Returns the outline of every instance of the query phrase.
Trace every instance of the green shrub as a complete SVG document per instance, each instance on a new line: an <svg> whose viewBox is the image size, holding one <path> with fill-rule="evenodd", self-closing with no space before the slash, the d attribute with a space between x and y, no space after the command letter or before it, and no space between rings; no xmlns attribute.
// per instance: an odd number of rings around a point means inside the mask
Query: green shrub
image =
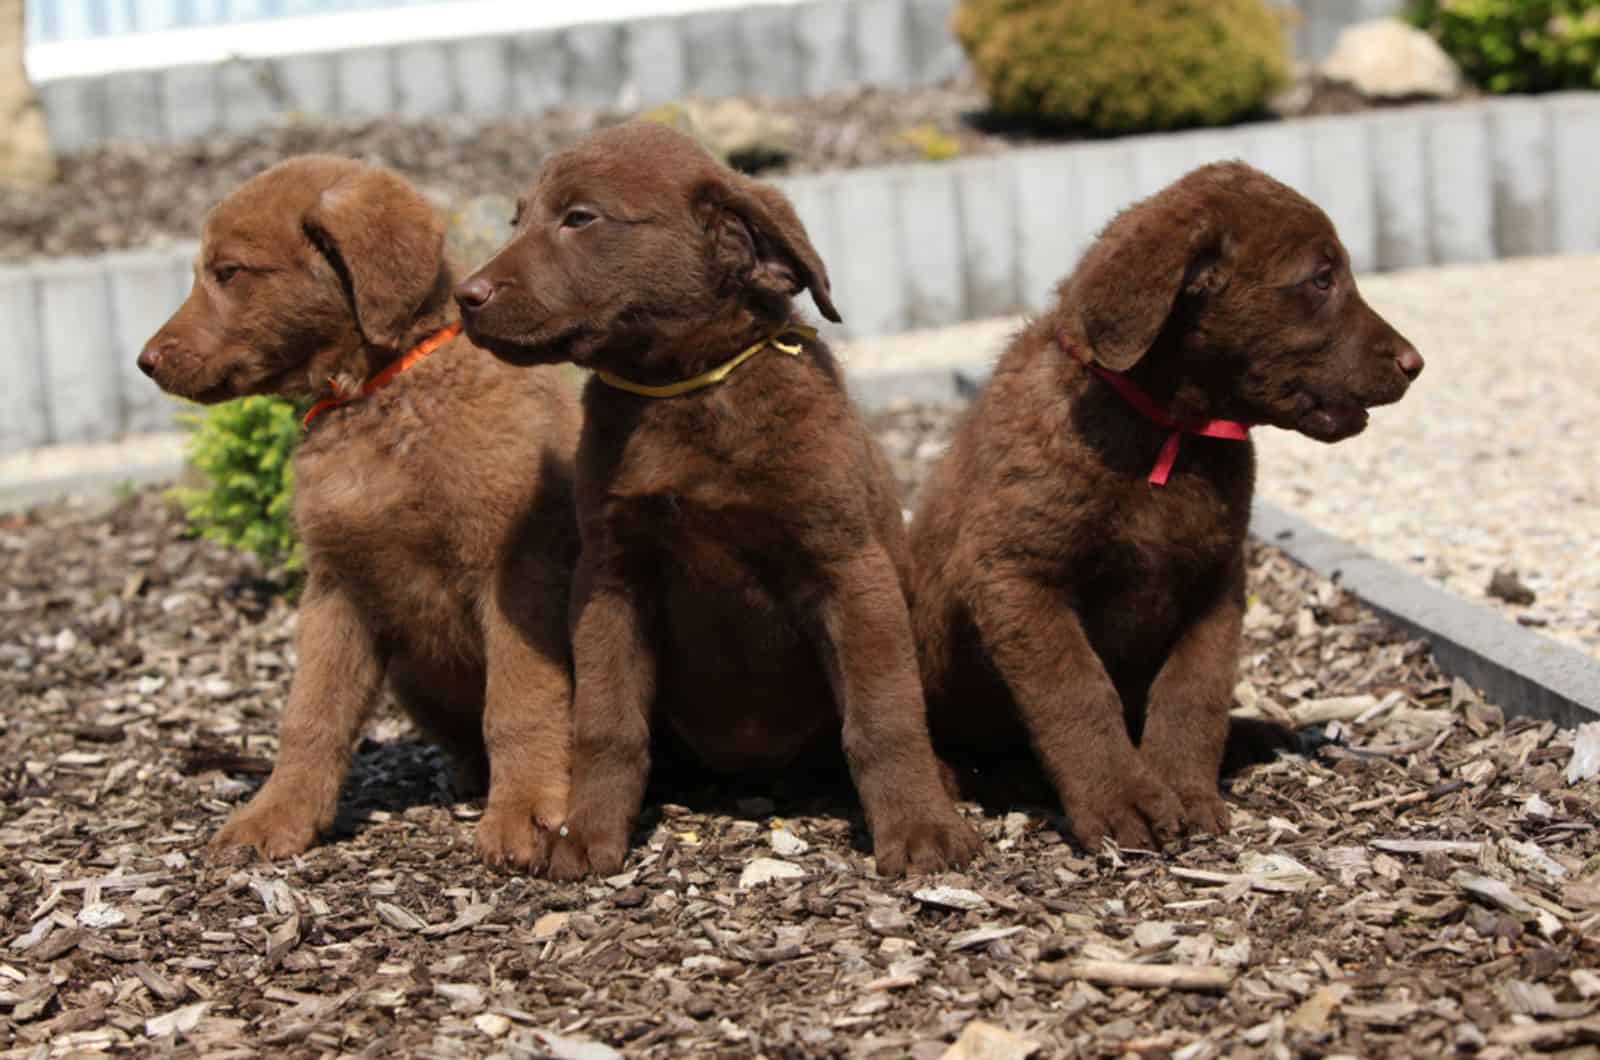
<svg viewBox="0 0 1600 1060"><path fill-rule="evenodd" d="M1258 111L1287 82L1289 65L1283 24L1265 0L961 0L952 23L997 114L1030 123L1073 125L1111 134L1226 123Z"/></svg>
<svg viewBox="0 0 1600 1060"><path fill-rule="evenodd" d="M1600 88L1600 0L1414 0L1409 12L1412 22L1428 31L1471 79L1493 93L1513 93Z"/></svg>
<svg viewBox="0 0 1600 1060"><path fill-rule="evenodd" d="M242 398L184 418L195 427L185 449L190 462L206 479L199 488L178 488L174 493L192 527L205 537L230 548L249 550L267 564L282 564L287 571L300 571L304 559L292 525L293 453L301 432L298 410L286 399L259 396Z"/></svg>

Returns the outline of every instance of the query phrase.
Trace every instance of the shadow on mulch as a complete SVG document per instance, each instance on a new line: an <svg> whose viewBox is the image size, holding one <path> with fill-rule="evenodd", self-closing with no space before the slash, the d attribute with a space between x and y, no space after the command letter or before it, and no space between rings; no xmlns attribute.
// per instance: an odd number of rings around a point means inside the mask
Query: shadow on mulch
<svg viewBox="0 0 1600 1060"><path fill-rule="evenodd" d="M861 853L871 853L870 837L842 754L820 751L795 766L779 772L763 771L722 775L711 774L668 735L655 739L645 801L632 839L640 845L662 818L664 806L679 807L696 814L811 816L831 816L851 821L852 846ZM379 741L364 737L357 746L341 794L335 824L323 841L332 842L355 836L374 821L374 815L400 815L419 806L453 807L464 800L481 806L484 793L455 790L445 754L421 738L410 737ZM179 770L189 777L215 770L243 784L236 805L244 806L272 772L272 758L213 741L203 741L186 751Z"/></svg>
<svg viewBox="0 0 1600 1060"><path fill-rule="evenodd" d="M872 852L871 838L843 755L823 748L788 770L712 775L668 733L656 737L644 804L631 839L639 847L662 820L665 807L680 807L694 814L795 817L826 816L850 821L851 848L864 855ZM455 791L445 755L418 737L379 741L364 737L355 751L334 824L325 841L352 838L373 822L375 814L400 815L419 806L453 807L464 799L481 805L483 794ZM954 767L962 799L976 802L995 817L1017 810L1045 818L1065 842L1071 842L1071 830L1047 777L1032 754L967 761ZM1270 722L1234 718L1221 774L1224 784L1249 767L1270 762L1281 753L1313 754L1328 742L1320 726L1294 732ZM264 784L272 769L271 759L215 742L203 742L188 750L180 768L189 777L216 770L246 785L237 801L240 807Z"/></svg>

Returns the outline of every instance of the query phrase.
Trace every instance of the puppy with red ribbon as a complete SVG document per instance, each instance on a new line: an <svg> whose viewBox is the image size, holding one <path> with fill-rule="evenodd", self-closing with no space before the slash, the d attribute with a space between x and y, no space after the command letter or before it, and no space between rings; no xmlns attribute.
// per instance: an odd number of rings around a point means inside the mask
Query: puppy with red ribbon
<svg viewBox="0 0 1600 1060"><path fill-rule="evenodd" d="M1140 847L1187 830L1221 833L1228 825L1218 783L1238 665L1245 598L1244 546L1255 480L1251 426L1276 426L1332 443L1364 429L1369 407L1397 401L1424 366L1416 350L1361 299L1347 253L1325 213L1290 188L1239 162L1202 167L1115 218L1059 288L1056 303L1015 336L925 488L910 534L914 556L913 620L936 743L948 759L1030 751L1039 758L1081 843L1093 850L1106 837Z"/></svg>

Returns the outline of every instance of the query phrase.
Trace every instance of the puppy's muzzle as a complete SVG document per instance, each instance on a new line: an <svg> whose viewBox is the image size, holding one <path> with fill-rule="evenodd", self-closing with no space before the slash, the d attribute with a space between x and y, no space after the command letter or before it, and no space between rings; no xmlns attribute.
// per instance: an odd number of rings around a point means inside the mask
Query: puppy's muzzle
<svg viewBox="0 0 1600 1060"><path fill-rule="evenodd" d="M454 297L464 311L479 311L489 304L498 290L498 286L486 277L476 276L464 281L455 288Z"/></svg>
<svg viewBox="0 0 1600 1060"><path fill-rule="evenodd" d="M1416 349L1408 344L1402 344L1394 359L1398 368L1408 381L1414 381L1421 373L1424 367L1424 361Z"/></svg>
<svg viewBox="0 0 1600 1060"><path fill-rule="evenodd" d="M171 350L171 344L165 340L155 339L145 345L137 357L137 365L144 374L153 378L156 371L161 361Z"/></svg>

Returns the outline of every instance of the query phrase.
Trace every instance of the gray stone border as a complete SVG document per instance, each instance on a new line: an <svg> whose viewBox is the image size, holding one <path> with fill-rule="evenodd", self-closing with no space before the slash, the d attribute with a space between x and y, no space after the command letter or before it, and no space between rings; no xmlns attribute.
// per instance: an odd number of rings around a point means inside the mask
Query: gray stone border
<svg viewBox="0 0 1600 1060"><path fill-rule="evenodd" d="M114 502L125 488L175 482L185 477L184 446L188 436L180 432L159 432L111 443L52 446L20 456L0 457L0 515L61 502L84 503L96 508Z"/></svg>
<svg viewBox="0 0 1600 1060"><path fill-rule="evenodd" d="M829 269L848 337L870 337L1022 312L1046 306L1055 286L1114 213L1203 163L1229 159L1244 160L1298 189L1327 210L1348 247L1357 272L1484 261L1508 256L1600 251L1600 213L1593 209L1592 175L1600 170L1600 91L1377 109L1364 113L1020 149L990 156L779 178L775 182L791 197Z"/></svg>
<svg viewBox="0 0 1600 1060"><path fill-rule="evenodd" d="M185 466L182 461L157 460L130 464L116 469L66 473L14 482L0 481L0 515L66 501L82 504L93 510L109 506L128 488L175 483L183 473Z"/></svg>
<svg viewBox="0 0 1600 1060"><path fill-rule="evenodd" d="M1358 272L1483 260L1512 255L1600 251L1600 212L1593 208L1593 174L1600 172L1600 91L1386 109L1351 115L1025 149L990 156L780 178L830 269L835 300L847 323L831 335L869 337L1039 309L1097 232L1117 210L1204 162L1241 158L1296 186L1326 209L1340 230ZM87 441L162 429L173 410L131 366L140 344L181 299L195 250L193 245L0 268L0 329L37 340L0 350L0 370L11 383L0 392L0 453L54 443Z"/></svg>
<svg viewBox="0 0 1600 1060"><path fill-rule="evenodd" d="M1490 609L1468 602L1377 558L1286 511L1257 502L1250 529L1256 539L1280 549L1297 562L1334 581L1403 630L1427 641L1441 669L1478 689L1509 715L1548 719L1567 727L1600 720L1600 664L1579 650L1516 625Z"/></svg>
<svg viewBox="0 0 1600 1060"><path fill-rule="evenodd" d="M27 35L29 44L118 36L126 34L220 25L246 20L252 16L236 14L226 2L205 10L167 4L164 8L130 3L123 11L100 0L36 0L30 7ZM1403 0L1299 0L1282 5L1292 10L1290 32L1299 54L1320 58L1330 51L1339 32L1353 21L1396 14L1403 6ZM299 0L298 15L416 3L420 0ZM950 0L940 0L947 8Z"/></svg>

